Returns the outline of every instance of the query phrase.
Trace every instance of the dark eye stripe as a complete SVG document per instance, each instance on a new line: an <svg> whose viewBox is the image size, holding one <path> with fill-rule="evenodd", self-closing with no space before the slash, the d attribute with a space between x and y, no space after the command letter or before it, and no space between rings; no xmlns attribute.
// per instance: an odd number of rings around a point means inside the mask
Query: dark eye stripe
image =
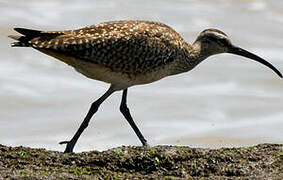
<svg viewBox="0 0 283 180"><path fill-rule="evenodd" d="M206 38L211 41L217 42L219 39L214 36L207 36Z"/></svg>
<svg viewBox="0 0 283 180"><path fill-rule="evenodd" d="M229 44L228 40L226 39L219 39L219 42L226 46L230 45Z"/></svg>
<svg viewBox="0 0 283 180"><path fill-rule="evenodd" d="M212 41L223 44L224 45L228 45L228 41L226 39L218 38L214 36L207 36L207 40Z"/></svg>

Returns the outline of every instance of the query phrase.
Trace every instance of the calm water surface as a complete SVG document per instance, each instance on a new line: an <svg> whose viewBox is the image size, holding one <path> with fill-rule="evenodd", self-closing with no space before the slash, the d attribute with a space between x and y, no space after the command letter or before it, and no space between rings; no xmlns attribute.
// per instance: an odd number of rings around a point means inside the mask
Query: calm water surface
<svg viewBox="0 0 283 180"><path fill-rule="evenodd" d="M11 40L5 36L13 33L12 28L17 26L31 28L49 30L57 30L78 28L104 21L128 19L153 20L166 23L178 31L188 42L192 43L200 31L206 28L219 28L228 34L234 43L263 57L283 71L283 1L275 0L205 0L201 1L193 0L173 0L161 1L122 0L96 1L91 0L77 1L43 0L39 1L33 0L21 1L9 0L0 0L0 51L1 55L0 64L0 143L4 145L38 147L63 151L65 149L57 143L63 140L69 140L77 129L92 102L104 93L108 87L107 84L86 78L75 71L70 67L54 59L29 48L10 48ZM149 85L136 86L129 89L129 106L136 122L151 145L168 144L211 148L250 145L261 143L283 143L283 82L272 71L257 63L244 58L231 55L225 54L209 58L193 70L187 73L167 78ZM101 150L122 145L140 145L139 141L119 111L121 92L117 92L103 104L76 146L75 151Z"/></svg>

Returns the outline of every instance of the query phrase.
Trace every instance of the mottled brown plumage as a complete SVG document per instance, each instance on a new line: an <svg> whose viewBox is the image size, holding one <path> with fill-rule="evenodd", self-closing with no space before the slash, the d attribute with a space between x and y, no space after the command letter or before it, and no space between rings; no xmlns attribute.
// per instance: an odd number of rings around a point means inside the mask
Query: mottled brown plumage
<svg viewBox="0 0 283 180"><path fill-rule="evenodd" d="M42 35L36 31L36 36L27 36L33 37L27 41L28 45L46 54L53 56L74 67L75 69L88 77L110 83L118 89L122 89L137 84L149 83L160 79L166 76L187 71L188 67L195 63L192 58L191 64L187 64L184 60L191 49L181 36L171 28L164 24L154 22L142 21L113 21L75 30L41 32ZM108 73L110 77L105 77L105 73ZM155 73L164 70L166 70L162 73ZM115 79L118 75L120 80ZM94 72L93 69L100 69ZM101 77L102 73L104 77Z"/></svg>
<svg viewBox="0 0 283 180"><path fill-rule="evenodd" d="M81 134L88 125L91 118L102 102L114 92L118 90L123 90L123 94L120 109L124 116L136 133L143 145L147 145L147 142L135 124L126 105L127 92L127 88L134 85L150 83L171 75L182 73L192 69L203 60L212 55L222 53L230 53L239 55L250 58L263 64L270 68L281 77L281 73L273 66L269 63L261 58L247 51L233 45L227 35L221 31L216 29L207 29L200 33L195 42L191 45L185 42L179 34L167 25L161 23L145 21L113 21L99 24L76 30L58 31L41 31L18 28L14 29L24 36L9 36L17 41L11 46L32 47L44 53L54 57L72 66L81 73L90 78L110 83L111 85L107 92L96 101L92 105L79 129L71 140L62 142L67 144L65 152L72 152L75 145Z"/></svg>

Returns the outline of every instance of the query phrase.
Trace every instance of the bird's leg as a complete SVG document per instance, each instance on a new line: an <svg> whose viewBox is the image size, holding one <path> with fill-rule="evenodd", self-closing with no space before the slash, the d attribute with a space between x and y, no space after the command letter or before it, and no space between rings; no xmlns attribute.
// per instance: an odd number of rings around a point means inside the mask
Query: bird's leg
<svg viewBox="0 0 283 180"><path fill-rule="evenodd" d="M65 141L58 143L61 144L67 144L64 153L72 153L73 151L73 149L77 141L82 133L87 127L89 123L89 122L92 117L97 111L102 102L108 98L115 90L114 90L110 87L105 94L102 95L99 99L92 103L92 104L84 120L77 131L73 137L70 141Z"/></svg>
<svg viewBox="0 0 283 180"><path fill-rule="evenodd" d="M123 89L122 102L121 100L120 110L121 112L129 123L133 129L143 145L144 146L148 146L146 139L145 139L140 131L133 120L133 118L132 118L129 110L127 106L127 89L125 89L124 91Z"/></svg>

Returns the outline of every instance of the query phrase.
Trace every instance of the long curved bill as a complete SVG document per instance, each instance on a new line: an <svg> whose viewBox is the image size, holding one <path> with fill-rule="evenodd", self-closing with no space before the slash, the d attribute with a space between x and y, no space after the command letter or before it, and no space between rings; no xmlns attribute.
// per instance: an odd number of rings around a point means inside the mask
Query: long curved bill
<svg viewBox="0 0 283 180"><path fill-rule="evenodd" d="M267 61L258 56L243 49L238 47L237 47L234 46L229 49L228 53L239 55L256 61L268 67L274 71L278 76L282 78L282 76L281 72L277 69L271 64Z"/></svg>

